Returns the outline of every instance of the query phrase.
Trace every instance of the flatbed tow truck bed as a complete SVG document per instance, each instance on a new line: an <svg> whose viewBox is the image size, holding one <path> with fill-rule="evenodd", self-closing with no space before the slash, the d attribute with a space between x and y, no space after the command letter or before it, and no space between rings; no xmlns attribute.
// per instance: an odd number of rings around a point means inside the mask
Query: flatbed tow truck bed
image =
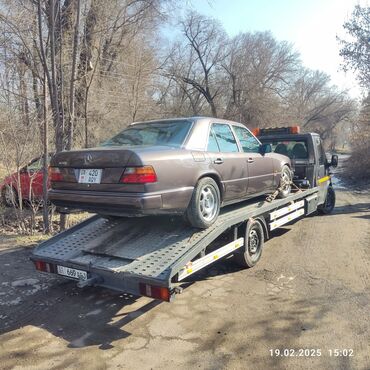
<svg viewBox="0 0 370 370"><path fill-rule="evenodd" d="M268 202L262 197L223 208L216 222L208 229L200 230L189 226L179 217L152 217L116 219L109 220L98 216L94 216L55 236L37 246L34 250L31 258L38 270L58 274L68 278L75 279L80 287L89 286L100 286L137 295L143 295L168 301L181 291L180 281L195 272L225 256L241 251L245 243L245 233L241 232L249 220L256 218L263 220L265 236L268 232L293 220L316 211L318 203L320 187L295 192L284 199L279 199ZM225 245L209 248L219 237L226 234L230 236Z"/></svg>

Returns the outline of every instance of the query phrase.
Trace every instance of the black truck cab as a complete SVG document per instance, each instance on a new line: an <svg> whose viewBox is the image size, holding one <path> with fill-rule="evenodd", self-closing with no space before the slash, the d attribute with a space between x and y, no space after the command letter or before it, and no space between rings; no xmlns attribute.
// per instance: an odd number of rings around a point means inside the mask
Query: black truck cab
<svg viewBox="0 0 370 370"><path fill-rule="evenodd" d="M316 133L301 133L298 126L291 127L260 129L255 129L254 133L258 138L262 144L269 145L268 151L274 152L288 156L291 160L294 173L293 180L294 184L300 188L307 188L320 187L321 190L319 195L322 202L331 208L334 207L335 195L331 181L330 167L336 167L338 162L338 157L333 155L330 162L327 159L320 135Z"/></svg>

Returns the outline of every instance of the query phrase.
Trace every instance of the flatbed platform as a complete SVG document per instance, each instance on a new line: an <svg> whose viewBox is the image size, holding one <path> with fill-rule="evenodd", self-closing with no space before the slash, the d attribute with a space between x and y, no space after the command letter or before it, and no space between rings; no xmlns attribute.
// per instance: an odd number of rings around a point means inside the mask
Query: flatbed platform
<svg viewBox="0 0 370 370"><path fill-rule="evenodd" d="M228 229L251 218L270 213L282 207L319 192L317 188L297 192L284 199L278 199L268 203L264 198L258 198L223 208L216 222L208 229L200 230L189 226L179 217L170 217L158 216L154 217L105 219L99 216L94 216L42 243L33 251L32 261L42 261L49 264L52 271L58 266L62 266L82 270L88 272L88 279L92 284L138 294L138 281L147 284L170 288L174 277L187 263L191 261L211 243Z"/></svg>

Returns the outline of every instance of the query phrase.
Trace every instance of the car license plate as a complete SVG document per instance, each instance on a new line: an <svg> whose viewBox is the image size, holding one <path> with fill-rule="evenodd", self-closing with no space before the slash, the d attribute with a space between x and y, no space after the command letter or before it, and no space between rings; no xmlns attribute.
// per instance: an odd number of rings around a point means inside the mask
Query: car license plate
<svg viewBox="0 0 370 370"><path fill-rule="evenodd" d="M72 278L80 280L87 280L87 272L85 271L80 270L63 266L57 265L57 270L58 274Z"/></svg>
<svg viewBox="0 0 370 370"><path fill-rule="evenodd" d="M79 177L78 182L81 183L98 184L101 182L102 170L100 169L80 169L79 172Z"/></svg>

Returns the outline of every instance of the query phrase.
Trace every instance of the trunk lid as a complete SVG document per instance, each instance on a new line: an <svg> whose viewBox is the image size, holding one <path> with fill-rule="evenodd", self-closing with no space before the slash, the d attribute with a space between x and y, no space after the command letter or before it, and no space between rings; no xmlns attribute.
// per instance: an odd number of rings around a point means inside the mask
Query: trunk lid
<svg viewBox="0 0 370 370"><path fill-rule="evenodd" d="M50 165L57 167L63 167L80 169L85 168L118 168L116 167L124 168L128 163L130 158L134 153L132 150L123 148L108 148L100 147L98 148L76 150L61 152L57 153L51 160Z"/></svg>
<svg viewBox="0 0 370 370"><path fill-rule="evenodd" d="M168 158L168 152L174 149L170 147L148 146L137 146L133 147L102 147L87 149L59 152L51 159L50 166L59 168L63 179L62 181L56 181L52 182L52 189L117 192L145 192L147 184L125 183L121 183L120 180L126 167L136 167L146 165L150 165L159 159ZM86 183L79 181L82 169L94 169L101 170L101 174L97 183Z"/></svg>

